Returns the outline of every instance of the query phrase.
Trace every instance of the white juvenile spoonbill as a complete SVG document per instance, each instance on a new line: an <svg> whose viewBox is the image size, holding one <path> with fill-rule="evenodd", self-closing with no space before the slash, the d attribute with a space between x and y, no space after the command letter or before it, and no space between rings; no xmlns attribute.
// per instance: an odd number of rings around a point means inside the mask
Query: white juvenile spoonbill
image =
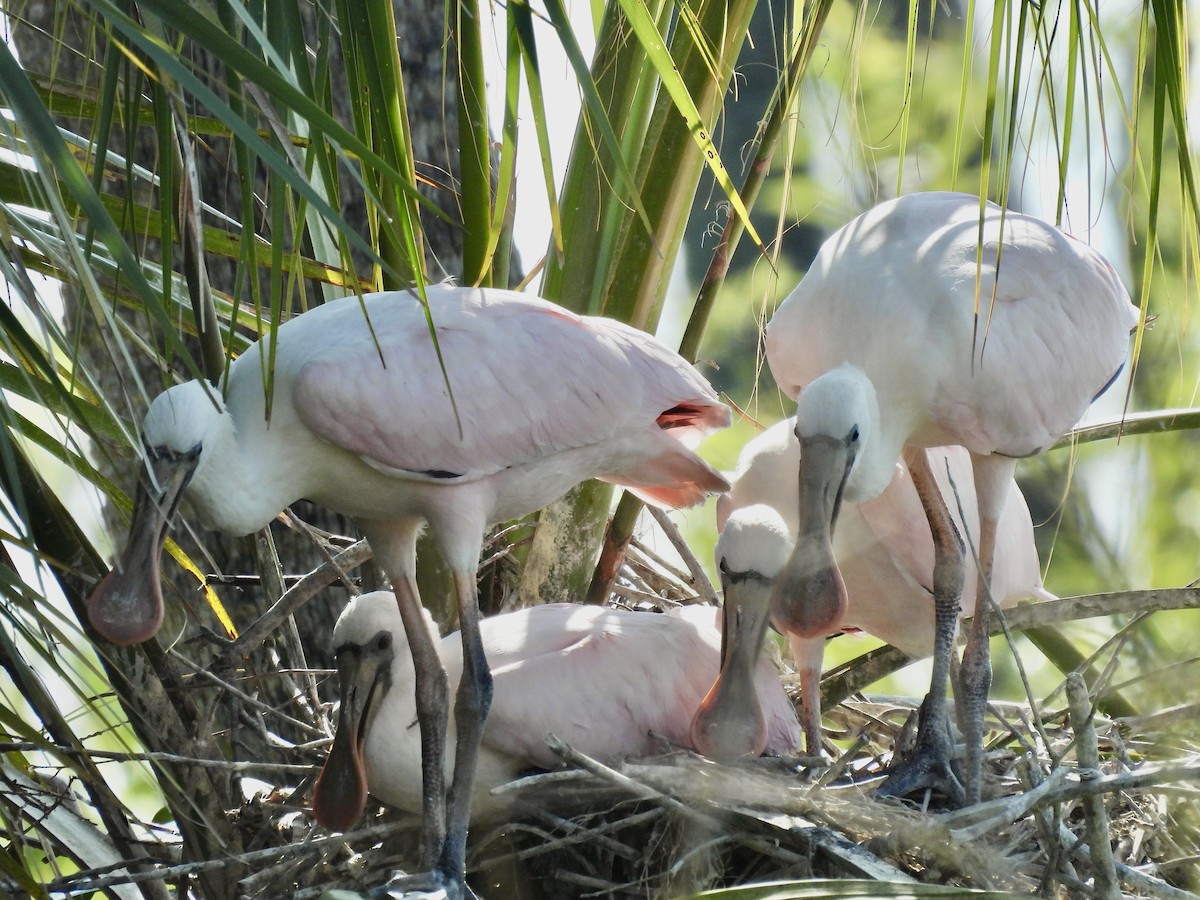
<svg viewBox="0 0 1200 900"><path fill-rule="evenodd" d="M763 753L769 742L769 725L762 703L763 696L757 680L761 652L770 616L771 577L785 565L792 545L786 526L774 508L757 504L734 511L719 536L715 549L723 596L721 607L722 637L719 666L702 701L693 707L690 743L699 752L713 759L726 760Z"/></svg>
<svg viewBox="0 0 1200 900"><path fill-rule="evenodd" d="M799 286L781 304L766 329L768 363L781 390L796 400L800 490L804 498L796 548L775 588L773 618L789 632L812 638L837 629L845 613L846 593L829 541L842 501L860 503L878 495L892 479L895 463L903 454L923 502L937 551L934 586L937 621L931 701L912 764L893 772L885 790L899 795L936 784L956 799L965 795L947 765L945 697L964 573L962 543L934 482L924 447L961 445L971 453L980 518L980 586L990 578L997 527L1018 458L1039 453L1072 427L1123 367L1138 313L1112 267L1093 249L1044 222L957 192L911 194L882 204L852 220L826 240ZM987 607L975 618L960 668L959 705L968 749L965 800L980 799L983 715L990 684Z"/></svg>
<svg viewBox="0 0 1200 900"><path fill-rule="evenodd" d="M89 617L100 634L116 642L142 641L155 633L162 617L157 558L168 520L184 490L202 525L234 536L262 529L288 505L304 497L357 520L394 590L416 662L424 777L424 855L435 882L461 894L473 768L490 696L490 679L479 632L475 574L486 527L545 507L585 478L596 477L626 486L653 504L690 505L729 484L683 443L728 425L730 415L707 382L677 354L641 331L608 319L579 316L545 301L509 291L441 286L427 288L429 318L414 292L399 291L335 300L297 316L274 332L274 392L268 416L262 368L271 344L254 344L233 363L220 392L199 380L171 387L153 401L143 424L146 470L125 555L89 600ZM452 787L447 799L442 766L448 710L446 678L424 622L414 576L417 535L428 522L453 577L466 663L456 699L457 749Z"/></svg>
<svg viewBox="0 0 1200 900"><path fill-rule="evenodd" d="M933 570L935 550L922 506L908 471L901 460L888 486L876 497L860 504L844 503L832 538L833 552L846 588L848 606L840 628L865 630L915 658L928 656L934 648ZM744 545L754 546L757 558L750 582L755 588L725 593L726 608L761 607L753 616L765 622L770 605L770 586L791 555L799 522L800 497L797 476L801 449L795 437L795 419L789 418L773 425L746 443L740 454L731 489L717 500L718 564L725 578L726 556ZM1016 482L1010 480L1008 498L998 525L991 589L1001 607L1025 598L1050 599L1043 587L1030 513ZM932 470L956 526L977 545L979 529L970 456L961 446L930 449ZM799 677L807 752L811 756L821 755L820 679L826 636L806 637L787 634ZM753 748L738 743L742 688L716 687L698 717L708 734L730 734L730 756ZM976 607L975 564L967 556L962 615L972 615ZM720 681L744 680L743 672L722 668ZM957 506L960 500L969 525L965 528Z"/></svg>
<svg viewBox="0 0 1200 900"><path fill-rule="evenodd" d="M475 779L472 819L496 816L506 805L488 792L533 768L552 769L563 765L544 743L548 731L583 753L603 761L651 755L663 750L663 739L687 746L692 713L718 673L721 641L712 607L692 606L660 614L565 603L536 606L482 619L479 628L494 682L493 704L484 730ZM369 793L397 809L421 811L420 747L414 723L413 660L402 643L402 624L391 592L373 592L351 600L333 630L341 698L335 740L314 791L313 808L319 822L334 830L348 830L361 816ZM764 659L752 673L769 724L765 750L777 755L796 751L800 741L799 722L773 665ZM426 626L451 679L462 670L462 645L455 633L439 639L432 619L426 614Z"/></svg>

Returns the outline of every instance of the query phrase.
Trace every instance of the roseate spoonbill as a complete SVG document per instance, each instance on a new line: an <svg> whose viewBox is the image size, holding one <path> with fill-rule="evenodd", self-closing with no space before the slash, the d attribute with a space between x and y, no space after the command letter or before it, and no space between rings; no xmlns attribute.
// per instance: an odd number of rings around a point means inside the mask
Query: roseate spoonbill
<svg viewBox="0 0 1200 900"><path fill-rule="evenodd" d="M859 504L844 503L831 543L846 588L847 608L841 628L863 630L915 657L929 656L934 646L933 568L934 548L924 511L906 466L898 461L891 482L877 497ZM755 548L756 558L749 581L759 589L750 598L726 589L725 602L736 609L753 603L764 610L758 614L765 623L771 584L790 558L799 524L800 493L796 475L800 462L800 446L795 437L795 420L789 417L765 430L743 446L730 490L717 500L718 566L724 571L728 564L724 557L747 543ZM998 524L991 591L1002 607L1024 598L1051 599L1043 587L1029 510L1015 482L1010 480L1007 501ZM957 528L977 545L979 528L970 456L962 447L942 447L929 450L933 473ZM820 679L826 635L803 637L793 633L787 635L799 676L807 753L820 756ZM737 723L747 714L739 709L745 688L715 690L712 696L731 699L704 707L702 716L711 734L731 734L734 741L746 729ZM967 556L962 615L972 615L977 605L974 558ZM745 676L723 667L720 680L740 682ZM957 507L960 500L967 519L966 528Z"/></svg>
<svg viewBox="0 0 1200 900"><path fill-rule="evenodd" d="M930 713L919 732L917 757L891 775L884 792L908 794L922 787L941 786L955 799L965 796L947 763L945 698L964 571L962 542L935 484L924 448L955 444L971 453L980 519L980 595L991 574L996 531L1017 459L1039 453L1069 429L1123 368L1137 312L1114 270L1095 250L1046 223L960 193L911 194L876 206L827 238L802 282L781 304L766 329L768 363L782 391L797 400L796 433L801 446L799 473L802 504L796 549L775 587L773 617L790 632L813 638L837 628L845 614L846 593L829 541L842 501L863 502L879 494L892 479L895 461L903 454L925 509L937 551L934 584L937 622ZM980 799L983 715L991 679L986 606L974 619L956 684L967 745L965 800Z"/></svg>
<svg viewBox="0 0 1200 900"><path fill-rule="evenodd" d="M656 614L566 603L536 606L480 620L480 632L494 681L493 703L482 737L474 788L473 819L504 810L490 790L533 768L554 769L562 763L547 747L543 738L548 731L582 752L602 760L646 756L661 750L661 738L688 745L692 713L718 673L721 641L712 607L697 606ZM314 791L313 808L318 820L332 830L348 830L362 814L368 791L383 803L414 812L421 809L420 748L414 727L413 660L401 643L402 624L391 592L374 592L351 600L334 627L341 700L335 740ZM792 752L800 745L800 725L773 665L763 659L750 676L762 700L768 726L764 750L776 754ZM457 634L440 638L427 612L425 625L451 678L463 670L463 650Z"/></svg>
<svg viewBox="0 0 1200 900"><path fill-rule="evenodd" d="M150 638L162 619L157 558L166 523L184 490L202 525L235 536L263 529L284 507L303 497L356 519L393 587L416 661L416 694L422 732L426 860L436 881L461 892L473 767L490 695L490 679L479 633L475 577L485 527L538 510L590 476L621 484L657 505L685 506L728 487L727 482L682 442L727 426L730 413L695 369L651 336L613 320L579 316L540 299L505 291L441 285L427 289L428 311L409 290L343 298L300 314L276 331L272 344L253 345L232 365L220 392L199 380L171 387L152 402L143 426L147 470L125 555L89 600L89 618L110 641L131 642ZM446 678L423 620L414 577L416 538L428 522L453 577L466 660L456 700L457 750L452 788L446 797L441 764L448 712ZM273 348L273 395L268 408L262 365Z"/></svg>

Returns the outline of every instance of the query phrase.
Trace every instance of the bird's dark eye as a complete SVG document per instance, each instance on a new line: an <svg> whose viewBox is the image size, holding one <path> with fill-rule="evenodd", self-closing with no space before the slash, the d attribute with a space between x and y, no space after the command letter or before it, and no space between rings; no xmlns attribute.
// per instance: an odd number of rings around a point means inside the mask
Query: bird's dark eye
<svg viewBox="0 0 1200 900"><path fill-rule="evenodd" d="M857 425L854 425L851 430L848 437L850 444L856 443L859 439L859 429Z"/></svg>
<svg viewBox="0 0 1200 900"><path fill-rule="evenodd" d="M374 642L375 650L380 651L385 651L391 648L393 639L391 632L380 632L376 637Z"/></svg>

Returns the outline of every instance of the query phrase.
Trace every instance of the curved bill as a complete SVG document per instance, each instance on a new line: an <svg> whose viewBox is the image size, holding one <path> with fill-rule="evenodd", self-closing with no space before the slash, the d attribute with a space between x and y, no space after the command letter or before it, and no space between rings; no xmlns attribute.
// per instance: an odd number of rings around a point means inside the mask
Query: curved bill
<svg viewBox="0 0 1200 900"><path fill-rule="evenodd" d="M100 583L87 601L88 618L98 633L112 643L126 645L148 640L157 633L163 619L163 603L159 570L162 545L172 517L196 467L200 447L184 454L146 448L147 473L138 481L130 533L125 549L114 568Z"/></svg>
<svg viewBox="0 0 1200 900"><path fill-rule="evenodd" d="M770 580L757 572L727 574L722 568L723 589L721 667L717 680L700 704L691 724L691 741L696 750L706 757L719 760L762 755L767 745L767 726L757 692L755 673L768 622L770 610Z"/></svg>
<svg viewBox="0 0 1200 900"><path fill-rule="evenodd" d="M807 638L827 636L839 629L847 608L847 593L832 550L832 533L839 510L843 486L852 462L849 447L843 442L823 436L803 440L799 473L800 503L799 527L795 547L787 564L776 580L771 599L772 618L779 631Z"/></svg>

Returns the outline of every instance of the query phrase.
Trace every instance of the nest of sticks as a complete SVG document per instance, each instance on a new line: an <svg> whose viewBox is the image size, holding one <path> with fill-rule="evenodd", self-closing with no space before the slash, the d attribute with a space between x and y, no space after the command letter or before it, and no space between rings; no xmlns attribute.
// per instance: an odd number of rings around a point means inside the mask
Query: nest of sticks
<svg viewBox="0 0 1200 900"><path fill-rule="evenodd" d="M1183 897L1200 887L1200 759L1194 740L1196 705L1136 718L1107 716L1097 711L1080 676L1069 676L1048 703L992 703L985 769L985 802L969 809L938 810L938 797L926 798L928 809L873 798L920 699L866 696L861 691L904 658L886 647L832 672L824 682L828 761L768 758L720 765L664 743L662 756L607 766L554 743L564 768L531 775L498 790L508 802L502 818L472 823L468 878L482 898L650 898L687 896L702 890L776 882L839 878L829 896L871 893L857 882L946 885L1054 897ZM243 762L213 761L231 767L245 801L232 811L244 850L237 858L183 863L170 833L147 823L146 834L159 836L160 873L187 890L206 866L240 867L239 896L317 898L334 889L360 893L384 884L394 871L414 871L420 827L416 817L374 806L352 834L330 835L317 825L309 809L312 785L332 735L332 672L295 668L285 628L278 631L228 684L206 675L204 690L226 692L225 742ZM679 570L635 542L610 602L646 610L711 598L712 589L690 556ZM1200 605L1200 590L1184 589L1058 601L1008 612L1009 627L1095 614L1094 603L1111 613ZM130 877L87 869L57 878L51 890L102 890ZM21 787L34 805L61 806L61 785L38 777ZM784 663L784 683L795 685Z"/></svg>
<svg viewBox="0 0 1200 900"><path fill-rule="evenodd" d="M872 793L911 728L920 698L866 697L857 688L904 661L901 655L886 648L833 672L825 685L827 703L846 697L825 715L831 765L803 759L763 759L720 765L664 743L662 756L608 766L555 742L563 770L532 774L501 789L508 814L472 825L469 880L483 898L674 898L713 888L814 879L938 884L1044 896L1181 896L1200 884L1200 755L1166 716L1135 724L1097 714L1078 675L1066 680L1058 707L995 703L991 705L985 803L969 809L948 811L876 801ZM330 886L353 891L383 884L394 870L413 870L420 823L380 807L353 833L329 840L302 879L280 862L276 879L263 872L265 896L290 884L309 883L296 897L317 897ZM712 588L668 525L668 534L686 562L681 571L636 541L609 602L645 611L713 598ZM283 803L294 841L310 841L320 833L301 803ZM794 676L783 662L784 677L797 704ZM1065 600L1062 616L1080 613Z"/></svg>
<svg viewBox="0 0 1200 900"><path fill-rule="evenodd" d="M808 765L812 760L760 759L733 765L715 763L682 750L609 767L556 743L564 770L530 775L501 789L510 802L505 819L473 825L469 879L483 898L651 898L688 896L703 889L822 878L947 885L1025 895L1181 897L1200 886L1200 754L1173 744L1179 756L1163 756L1164 735L1132 735L1121 723L1084 713L1080 728L1066 710L1042 717L1040 728L1026 731L1032 710L1017 704L993 705L985 776L988 800L967 810L931 810L874 800L872 794L917 707L913 699L857 697L826 715L838 744L850 743L829 767ZM381 808L354 834L345 835L320 862L329 885L352 889L385 883L391 870L412 868L419 823L402 824ZM849 886L831 887L831 896L842 896ZM296 896L319 896L316 889Z"/></svg>

